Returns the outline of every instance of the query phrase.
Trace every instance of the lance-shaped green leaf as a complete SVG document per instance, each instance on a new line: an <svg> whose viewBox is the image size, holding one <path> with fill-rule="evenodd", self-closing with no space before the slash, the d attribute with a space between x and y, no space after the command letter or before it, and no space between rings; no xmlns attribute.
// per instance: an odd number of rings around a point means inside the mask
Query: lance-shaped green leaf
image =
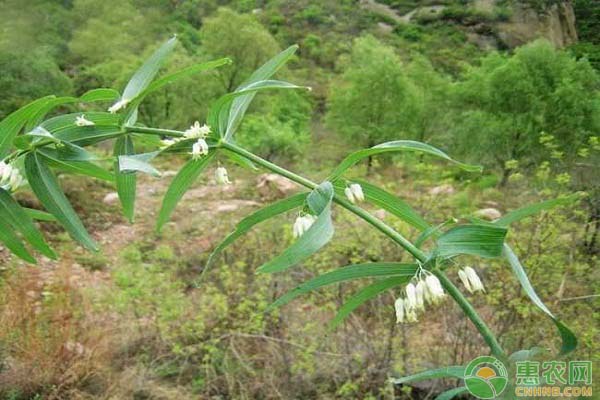
<svg viewBox="0 0 600 400"><path fill-rule="evenodd" d="M362 278L389 276L399 276L411 278L415 275L419 267L415 264L407 264L391 262L381 262L379 263L366 263L347 266L318 276L305 283L300 285L291 291L282 296L269 306L270 309L284 305L301 295L325 286L340 282Z"/></svg>
<svg viewBox="0 0 600 400"><path fill-rule="evenodd" d="M23 127L35 114L42 107L51 99L55 98L55 96L48 96L36 100L26 105L10 114L0 122L0 159L4 158L9 152L14 140Z"/></svg>
<svg viewBox="0 0 600 400"><path fill-rule="evenodd" d="M27 122L25 126L25 130L28 131L33 129L39 125L43 120L46 115L53 109L61 105L74 103L78 101L78 98L73 97L69 96L59 97L50 99L44 103L44 105L36 110L31 117Z"/></svg>
<svg viewBox="0 0 600 400"><path fill-rule="evenodd" d="M253 96L257 91L272 89L307 89L307 87L299 86L288 82L275 80L262 80L253 83L235 92L229 93L222 96L214 103L209 112L207 120L209 125L218 132L220 136L224 136L225 134L232 110L232 104L236 98L252 94Z"/></svg>
<svg viewBox="0 0 600 400"><path fill-rule="evenodd" d="M42 127L56 136L64 130L72 128L78 128L82 132L95 128L93 126L88 126L80 127L76 125L76 121L77 117L82 116L96 125L105 126L110 126L119 127L120 117L117 115L105 112L87 111L89 112L82 112L65 114L53 117L41 123L40 127Z"/></svg>
<svg viewBox="0 0 600 400"><path fill-rule="evenodd" d="M162 77L151 83L148 87L138 94L130 104L131 107L137 107L144 99L148 95L166 86L179 80L201 72L217 68L224 65L231 64L231 61L228 57L216 60L193 65Z"/></svg>
<svg viewBox="0 0 600 400"><path fill-rule="evenodd" d="M30 263L35 264L36 260L27 250L20 239L13 230L9 223L4 219L0 217L0 242L4 244L11 252L20 258Z"/></svg>
<svg viewBox="0 0 600 400"><path fill-rule="evenodd" d="M98 160L98 156L74 144L68 142L64 142L55 148L47 147L38 148L38 153L43 156L50 166L71 173L89 176L109 182L114 182L114 176L108 171L92 162Z"/></svg>
<svg viewBox="0 0 600 400"><path fill-rule="evenodd" d="M119 156L119 167L121 172L142 172L156 177L160 177L160 172L153 166L149 162L157 156L161 151L155 151L148 153L136 154L129 156Z"/></svg>
<svg viewBox="0 0 600 400"><path fill-rule="evenodd" d="M57 254L48 246L43 236L34 224L32 219L29 215L13 198L8 192L0 188L0 217L9 223L15 230L20 232L23 238L33 246L38 251L48 257L55 259Z"/></svg>
<svg viewBox="0 0 600 400"><path fill-rule="evenodd" d="M114 154L117 158L114 170L117 191L125 217L131 222L133 222L135 210L135 204L137 181L137 177L135 172L122 172L119 163L119 156L126 155L130 155L134 154L134 147L132 139L130 135L120 136L116 143L115 142Z"/></svg>
<svg viewBox="0 0 600 400"><path fill-rule="evenodd" d="M436 226L430 227L423 231L415 241L414 244L417 248L421 248L422 245L430 238L439 236L443 228L449 225L454 224L458 221L453 218L449 218L449 219L440 224Z"/></svg>
<svg viewBox="0 0 600 400"><path fill-rule="evenodd" d="M108 182L114 182L114 176L108 171L98 165L88 161L77 161L63 160L58 157L56 152L51 149L44 148L37 151L39 154L49 166L65 172L92 177Z"/></svg>
<svg viewBox="0 0 600 400"><path fill-rule="evenodd" d="M31 219L40 221L49 222L55 222L57 221L55 217L51 214L40 210L29 208L23 208L24 210Z"/></svg>
<svg viewBox="0 0 600 400"><path fill-rule="evenodd" d="M361 185L366 199L370 202L384 209L403 221L420 230L425 230L431 227L410 205L398 197L380 188L365 181L359 180L353 180Z"/></svg>
<svg viewBox="0 0 600 400"><path fill-rule="evenodd" d="M495 226L491 224L465 224L450 229L440 236L437 241L437 247L434 253L440 257L446 258L462 254L466 254L489 258L498 257L502 254L502 250L507 231L505 228Z"/></svg>
<svg viewBox="0 0 600 400"><path fill-rule="evenodd" d="M166 59L172 52L177 42L176 37L173 37L156 50L133 75L124 90L121 99L128 102L132 101L148 87L156 75ZM137 113L137 108L135 105L131 107L125 117L126 121L131 124L135 124L135 118L131 118Z"/></svg>
<svg viewBox="0 0 600 400"><path fill-rule="evenodd" d="M399 378L392 378L391 381L395 384L400 384L424 381L425 380L447 378L454 378L463 379L465 372L465 366L449 366L425 371L412 375Z"/></svg>
<svg viewBox="0 0 600 400"><path fill-rule="evenodd" d="M198 159L190 159L181 169L174 178L169 187L164 197L162 205L157 221L157 231L160 231L164 225L168 221L176 206L183 196L198 177L207 166L214 156L216 152L212 151L208 155Z"/></svg>
<svg viewBox="0 0 600 400"><path fill-rule="evenodd" d="M99 88L93 89L88 91L82 95L79 99L80 101L85 102L110 101L116 101L120 96L119 92L113 89L107 88Z"/></svg>
<svg viewBox="0 0 600 400"><path fill-rule="evenodd" d="M60 187L56 178L40 154L33 152L26 155L25 160L25 169L28 181L33 191L45 209L55 216L58 221L67 231L71 236L85 247L92 250L97 250L97 245L91 238L67 199Z"/></svg>
<svg viewBox="0 0 600 400"><path fill-rule="evenodd" d="M457 396L468 392L468 389L465 387L460 387L452 389L451 389L444 392L439 395L434 399L436 400L450 400L456 397Z"/></svg>
<svg viewBox="0 0 600 400"><path fill-rule="evenodd" d="M267 80L277 72L293 55L298 49L298 45L293 45L280 53L265 63L250 76L250 78L240 85L236 92L240 92L260 81ZM220 132L226 139L230 139L236 131L256 93L251 92L237 98L232 102L226 125L220 127Z"/></svg>
<svg viewBox="0 0 600 400"><path fill-rule="evenodd" d="M13 144L17 149L26 150L30 149L35 144L41 142L50 143L54 142L57 143L61 142L57 138L53 137L50 132L41 127L37 127L29 132L23 135L18 136L14 139Z"/></svg>
<svg viewBox="0 0 600 400"><path fill-rule="evenodd" d="M173 37L167 41L152 54L134 74L124 89L122 98L126 99L130 101L132 100L146 89L151 83L166 59L172 52L177 42L177 38Z"/></svg>
<svg viewBox="0 0 600 400"><path fill-rule="evenodd" d="M299 193L285 199L278 201L260 209L249 215L243 219L236 225L235 230L228 235L213 251L208 258L205 269L209 268L216 256L227 247L240 237L249 231L255 226L260 223L298 207L303 205L307 197L307 193Z"/></svg>
<svg viewBox="0 0 600 400"><path fill-rule="evenodd" d="M461 168L468 171L481 171L483 167L461 163L453 159L444 152L428 144L416 141L408 140L399 140L380 144L370 148L357 151L347 156L336 168L331 174L329 179L334 180L341 176L347 170L360 161L371 156L386 153L401 152L405 151L423 153L435 156L451 162L457 165Z"/></svg>
<svg viewBox="0 0 600 400"><path fill-rule="evenodd" d="M526 206L512 211L495 221L494 224L505 227L513 223L538 213L541 211L550 209L562 205L566 205L580 199L581 195L578 193L567 196L561 197Z"/></svg>
<svg viewBox="0 0 600 400"><path fill-rule="evenodd" d="M307 198L307 202L312 212L317 215L316 220L308 230L303 234L289 247L274 259L266 263L259 268L257 272L268 273L279 272L285 270L309 257L323 247L333 237L334 229L331 217L331 204L334 190L331 182L325 181L309 194Z"/></svg>
<svg viewBox="0 0 600 400"><path fill-rule="evenodd" d="M562 340L561 354L565 354L574 350L577 345L577 338L569 328L556 318L552 312L547 307L538 296L530 282L526 273L517 256L506 243L503 248L503 254L506 258L525 292L536 306L542 310L546 315L552 319L558 330Z"/></svg>
<svg viewBox="0 0 600 400"><path fill-rule="evenodd" d="M335 329L338 325L356 309L367 301L392 288L403 284L409 281L413 277L403 276L394 277L383 279L365 287L358 292L344 303L330 323L328 328L331 330Z"/></svg>

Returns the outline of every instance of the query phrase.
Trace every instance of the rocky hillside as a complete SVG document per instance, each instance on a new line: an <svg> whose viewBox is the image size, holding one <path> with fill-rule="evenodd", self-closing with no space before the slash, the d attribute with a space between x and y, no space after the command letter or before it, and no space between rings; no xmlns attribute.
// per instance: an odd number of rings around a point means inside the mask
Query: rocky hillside
<svg viewBox="0 0 600 400"><path fill-rule="evenodd" d="M571 1L533 0L522 1L510 0L471 0L466 3L453 0L425 0L421 1L399 0L361 0L362 6L397 23L415 23L423 25L439 22L452 22L466 31L469 41L476 44L482 49L501 48L513 48L541 37L548 39L558 47L564 47L578 42L574 8Z"/></svg>

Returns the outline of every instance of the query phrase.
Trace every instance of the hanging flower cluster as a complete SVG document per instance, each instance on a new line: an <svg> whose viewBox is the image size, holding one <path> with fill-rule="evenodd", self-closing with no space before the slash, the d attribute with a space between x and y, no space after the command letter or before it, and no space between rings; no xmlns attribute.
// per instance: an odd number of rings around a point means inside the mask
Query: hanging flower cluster
<svg viewBox="0 0 600 400"><path fill-rule="evenodd" d="M418 277L412 278L418 282L408 284L405 289L405 297L398 298L395 303L395 308L397 323L414 322L418 320L417 315L417 311L425 311L425 304L437 304L441 302L445 296L445 294L439 279L428 271L421 269L418 274Z"/></svg>
<svg viewBox="0 0 600 400"><path fill-rule="evenodd" d="M5 163L4 161L0 161L0 188L10 191L15 191L21 186L23 182L23 178L18 169L10 165Z"/></svg>
<svg viewBox="0 0 600 400"><path fill-rule="evenodd" d="M458 271L459 277L466 289L471 293L478 291L485 291L483 284L477 273L473 268L469 267L465 267L465 268Z"/></svg>
<svg viewBox="0 0 600 400"><path fill-rule="evenodd" d="M349 201L353 203L360 202L364 201L365 199L363 191L361 185L356 183L352 183L354 184L351 184L345 188L344 192Z"/></svg>
<svg viewBox="0 0 600 400"><path fill-rule="evenodd" d="M297 217L295 222L293 226L293 235L295 239L303 235L314 223L316 219L313 215L309 214L305 214Z"/></svg>

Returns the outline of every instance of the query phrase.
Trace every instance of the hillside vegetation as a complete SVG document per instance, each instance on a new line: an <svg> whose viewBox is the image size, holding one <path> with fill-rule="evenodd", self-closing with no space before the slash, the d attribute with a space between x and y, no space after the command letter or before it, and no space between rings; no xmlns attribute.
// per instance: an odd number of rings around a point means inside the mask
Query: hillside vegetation
<svg viewBox="0 0 600 400"><path fill-rule="evenodd" d="M141 62L174 33L180 41L162 74L200 62L229 56L231 65L186 78L149 96L139 109L139 119L152 126L185 131L194 121L205 122L212 103L244 82L264 62L292 44L300 45L298 53L277 76L313 90L258 94L236 136L237 143L263 157L318 180L326 177L348 152L391 140L410 139L433 144L459 160L483 166L483 172L467 172L417 154L370 157L355 168L351 178L369 180L410 203L433 226L446 223L447 218L492 220L526 204L569 196L579 199L520 222L509 236L542 300L578 335L579 347L565 359L600 361L600 278L597 266L600 255L600 7L594 0L557 1L369 0L232 1L212 0L7 0L0 2L0 120L37 97L79 95L98 87L122 89ZM256 269L292 242L292 212L260 226L223 253L208 271L205 267L209 254L248 212L298 190L293 184L226 162L233 185L217 186L212 169L194 183L161 233L154 229L160 201L182 161L172 156L159 161L162 178L139 177L135 224L122 217L113 184L61 173L60 183L102 251L94 254L75 244L57 224L41 222L42 231L60 256L58 261L42 258L37 266L28 265L0 247L0 399L41 399L426 399L456 385L456 379L393 386L388 379L443 365L461 365L487 352L485 344L457 306L449 301L421 316L419 323L396 325L393 302L399 293L389 291L360 307L332 332L327 325L336 312L361 286L354 282L334 285L301 297L282 308L266 312L270 303L298 284L327 271L366 260L408 262L409 256L345 212L335 212L336 235L323 251L284 274L256 275ZM510 270L500 262L464 259L481 273L486 292L468 296L509 352L540 346L548 349L552 360L560 345L554 325L525 296ZM369 210L414 241L420 232L374 204ZM540 15L536 27L523 34L516 21L523 11ZM41 209L41 204L25 190L16 194L20 204ZM549 21L566 11L575 18L557 28ZM63 105L55 113L79 110L75 106ZM103 161L113 155L108 147L101 149ZM89 105L86 111L107 110L105 106Z"/></svg>

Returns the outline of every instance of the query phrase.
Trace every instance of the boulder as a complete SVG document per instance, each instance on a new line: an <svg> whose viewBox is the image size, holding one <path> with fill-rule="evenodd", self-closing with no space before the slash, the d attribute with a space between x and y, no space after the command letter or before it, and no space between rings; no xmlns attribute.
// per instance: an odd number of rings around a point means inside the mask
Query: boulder
<svg viewBox="0 0 600 400"><path fill-rule="evenodd" d="M286 197L298 189L297 185L283 177L275 174L263 174L258 177L256 186L257 190L263 199L273 199Z"/></svg>
<svg viewBox="0 0 600 400"><path fill-rule="evenodd" d="M475 215L480 218L490 220L495 220L501 217L502 215L500 211L498 209L494 208L485 208L479 210L475 212Z"/></svg>
<svg viewBox="0 0 600 400"><path fill-rule="evenodd" d="M105 197L103 199L103 203L109 205L113 205L117 203L119 199L118 194L119 193L113 192L106 194Z"/></svg>
<svg viewBox="0 0 600 400"><path fill-rule="evenodd" d="M448 184L444 184L439 186L434 187L429 190L429 194L434 195L449 195L455 193L455 191L454 187Z"/></svg>

